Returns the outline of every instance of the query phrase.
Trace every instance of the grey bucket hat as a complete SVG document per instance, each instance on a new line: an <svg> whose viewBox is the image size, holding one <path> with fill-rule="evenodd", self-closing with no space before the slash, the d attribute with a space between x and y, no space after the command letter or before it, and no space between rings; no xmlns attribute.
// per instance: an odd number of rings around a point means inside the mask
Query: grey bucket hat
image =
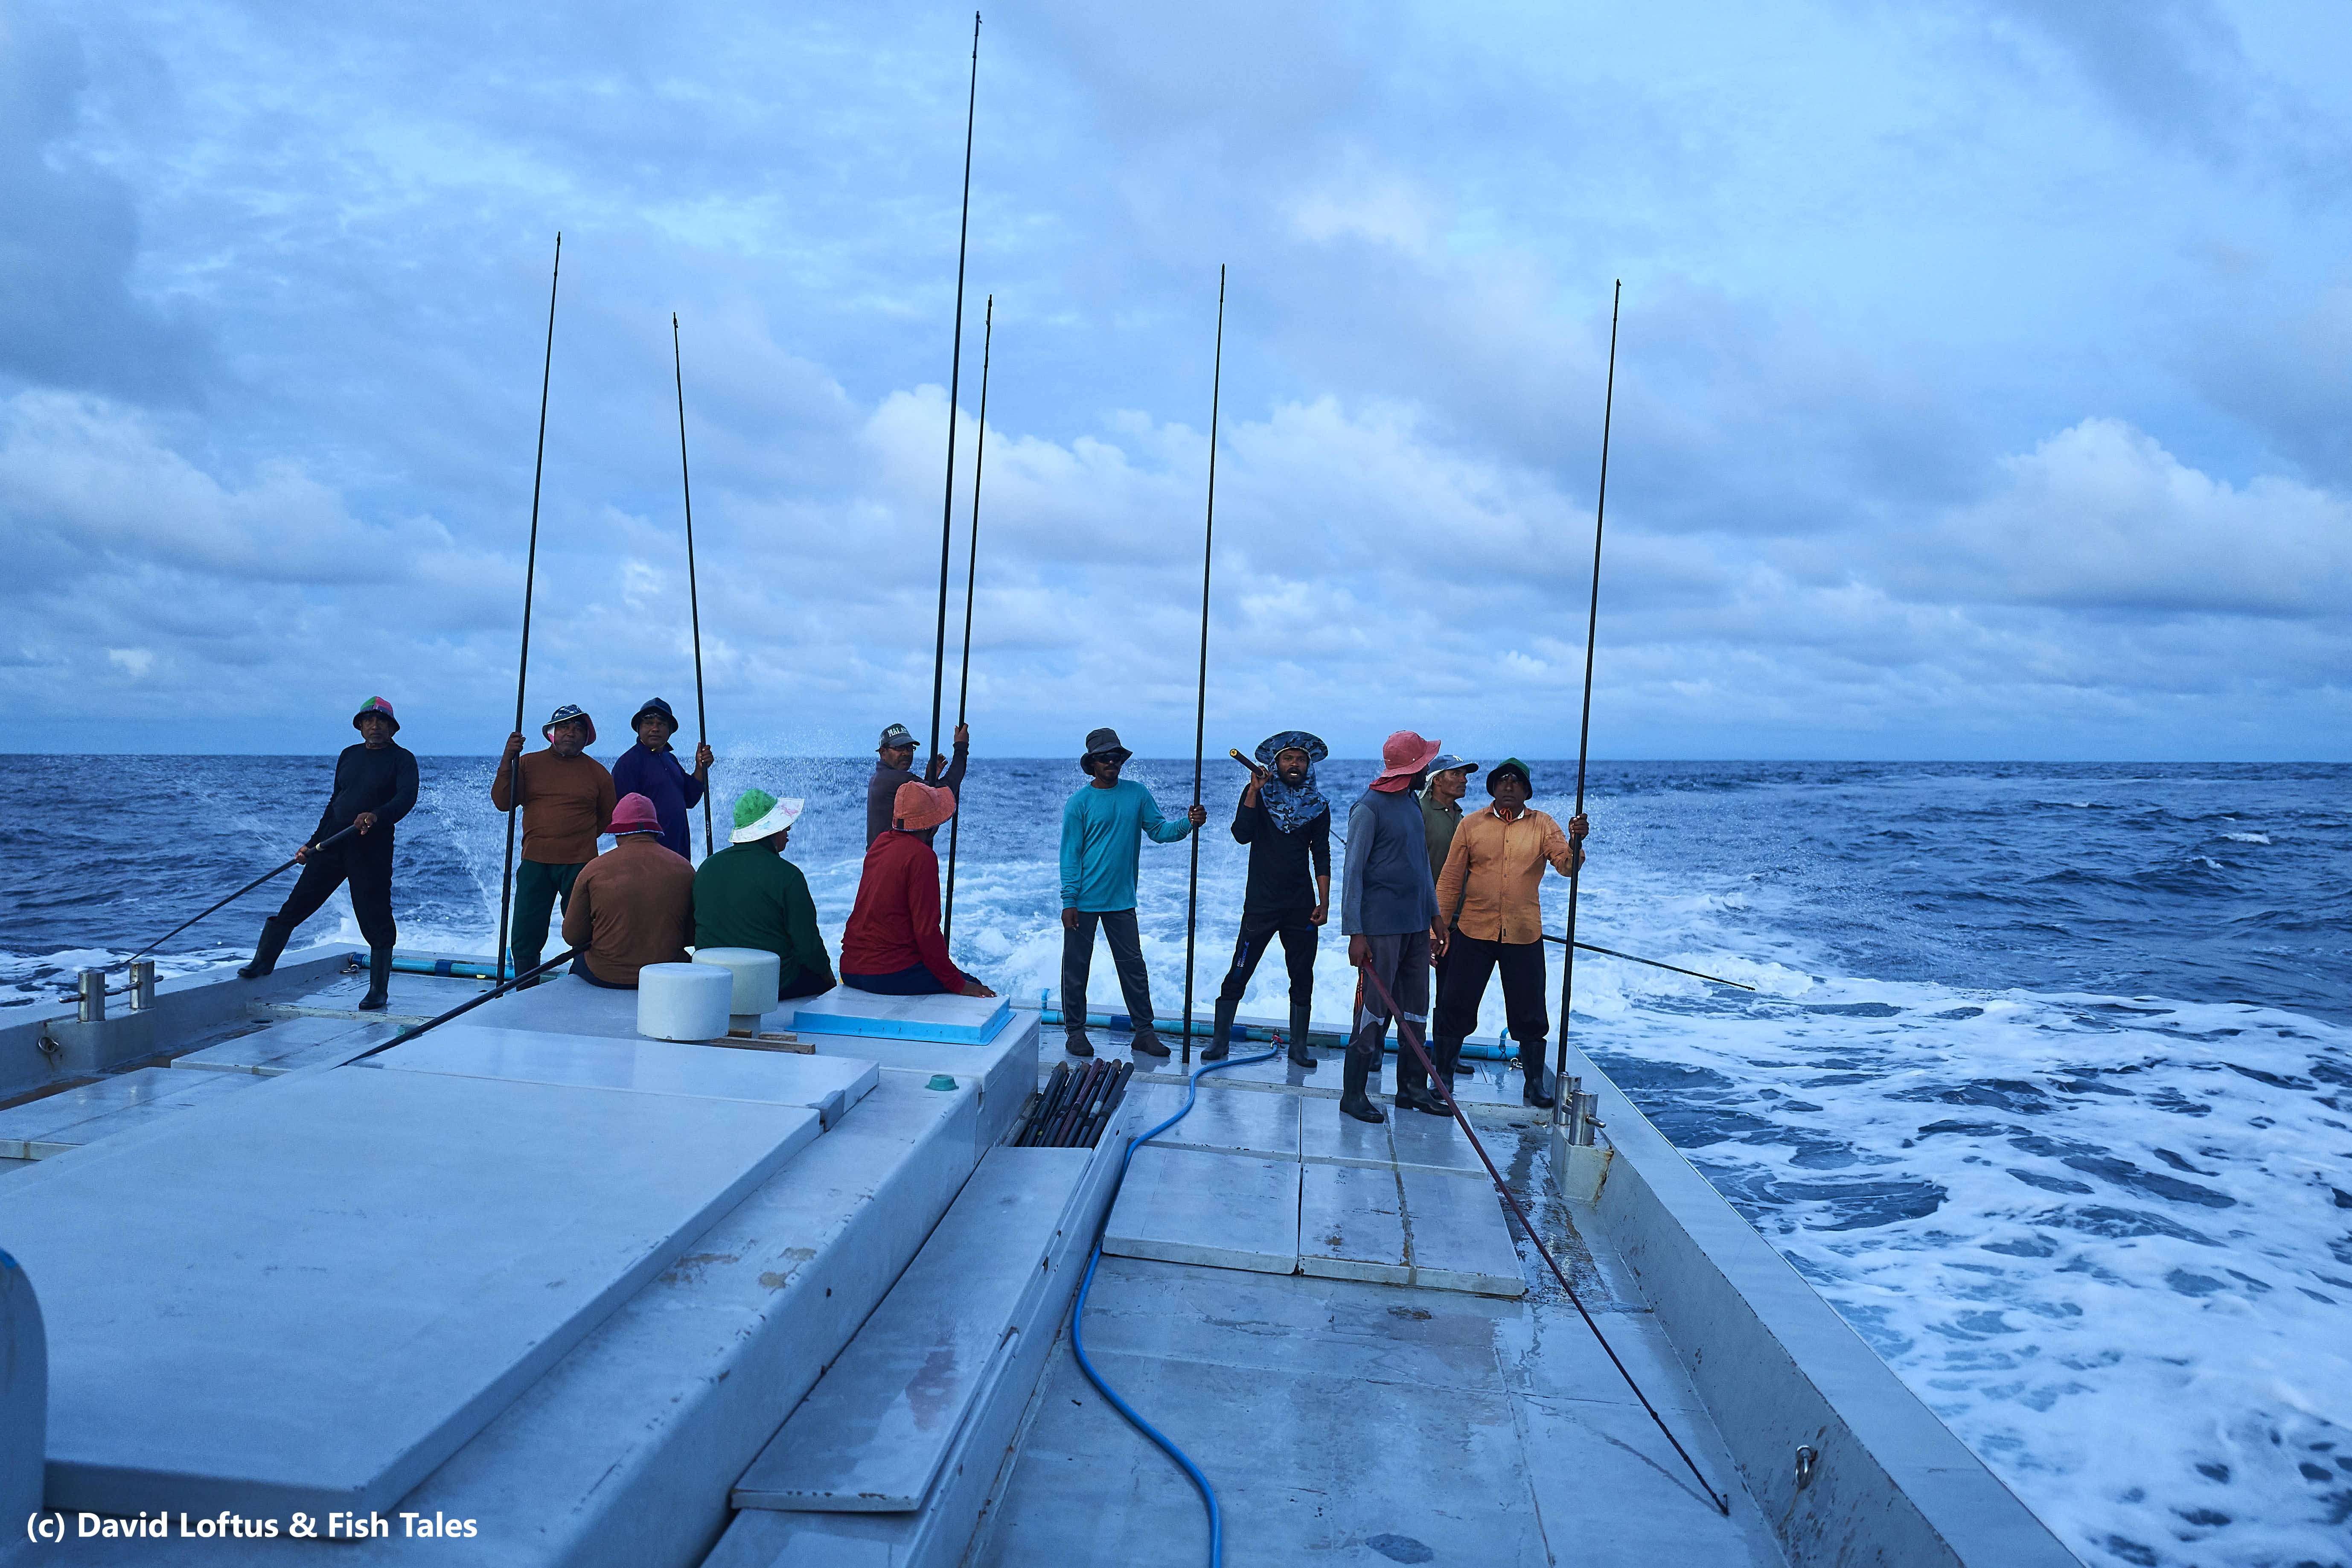
<svg viewBox="0 0 2352 1568"><path fill-rule="evenodd" d="M1134 754L1123 746L1116 731L1108 727L1101 727L1089 731L1086 740L1086 749L1079 760L1080 768L1091 776L1093 761L1097 756L1115 755L1122 763Z"/></svg>

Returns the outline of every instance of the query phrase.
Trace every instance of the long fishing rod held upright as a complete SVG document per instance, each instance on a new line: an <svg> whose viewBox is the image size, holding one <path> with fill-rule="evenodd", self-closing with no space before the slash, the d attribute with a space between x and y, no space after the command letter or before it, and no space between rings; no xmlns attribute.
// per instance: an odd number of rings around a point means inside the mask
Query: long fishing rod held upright
<svg viewBox="0 0 2352 1568"><path fill-rule="evenodd" d="M522 731L535 568L536 542L539 522L557 289L560 280L561 232L556 236L542 377L542 388L526 566L526 589L522 620L514 727L515 734ZM503 975L510 959L510 921L518 815L522 804L522 759L520 754L513 761L506 829L496 966Z"/></svg>
<svg viewBox="0 0 2352 1568"><path fill-rule="evenodd" d="M1618 279L1612 292L1612 314L1604 403L1604 423L1597 497L1586 658L1577 770L1574 816L1583 815L1597 638L1597 619L1610 438L1613 407L1613 372L1622 279ZM1572 1003L1581 856L1571 861L1564 950L1563 983L1555 1068L1555 1085L1564 1084ZM1551 1119L1556 1126L1565 1114L1561 1097L1556 1089Z"/></svg>
<svg viewBox="0 0 2352 1568"><path fill-rule="evenodd" d="M960 388L961 325L964 294L973 137L976 112L977 56L981 15L975 11L967 120L967 129L950 377L948 442L940 578L933 699L929 739L932 768L940 766L940 734L943 698L944 658L952 533L952 490Z"/></svg>
<svg viewBox="0 0 2352 1568"><path fill-rule="evenodd" d="M967 554L967 591L961 650L957 724L960 729L966 723L981 490L984 456L989 376L992 342L992 294L988 296L984 309L983 356L970 532ZM950 838L941 927L943 942L951 935L958 847L962 812L960 802L958 814L950 819Z"/></svg>
<svg viewBox="0 0 2352 1568"><path fill-rule="evenodd" d="M1213 362L1213 400L1203 557L1198 683L1196 689L1196 728L1192 806L1196 812L1202 805L1211 576L1213 553L1214 476L1222 368L1222 327L1225 299L1225 267L1221 264L1214 356ZM1201 828L1196 823L1191 835L1191 862L1188 889L1182 1060L1188 1065L1192 1057L1194 976Z"/></svg>
<svg viewBox="0 0 2352 1568"><path fill-rule="evenodd" d="M707 719L698 622L698 595L697 587L685 412L682 382L682 350L680 346L678 319L673 311L674 371L676 378L680 442L681 474L689 583L689 599L695 671L698 727L698 749L707 745ZM703 800L705 821L705 858L715 851L710 788L706 778Z"/></svg>

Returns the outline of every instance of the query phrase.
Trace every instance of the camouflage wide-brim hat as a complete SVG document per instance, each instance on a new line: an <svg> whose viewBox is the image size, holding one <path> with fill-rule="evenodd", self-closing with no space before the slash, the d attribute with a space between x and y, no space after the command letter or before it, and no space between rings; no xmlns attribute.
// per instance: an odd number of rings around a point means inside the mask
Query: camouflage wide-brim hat
<svg viewBox="0 0 2352 1568"><path fill-rule="evenodd" d="M574 704L566 704L557 708L542 726L542 738L549 738L549 732L559 724L576 721L585 725L586 734L583 745L593 744L597 734L593 720L585 710Z"/></svg>

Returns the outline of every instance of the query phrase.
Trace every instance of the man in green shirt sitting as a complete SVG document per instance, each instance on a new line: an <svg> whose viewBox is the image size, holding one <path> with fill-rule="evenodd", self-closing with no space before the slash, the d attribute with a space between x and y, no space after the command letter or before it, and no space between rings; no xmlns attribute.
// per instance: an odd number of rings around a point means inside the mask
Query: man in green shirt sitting
<svg viewBox="0 0 2352 1568"><path fill-rule="evenodd" d="M805 805L800 799L779 799L756 788L741 795L735 803L730 847L706 858L694 875L693 889L696 947L739 947L776 952L780 960L780 1000L813 996L833 989L836 979L817 927L814 905L803 872L782 856L793 825Z"/></svg>

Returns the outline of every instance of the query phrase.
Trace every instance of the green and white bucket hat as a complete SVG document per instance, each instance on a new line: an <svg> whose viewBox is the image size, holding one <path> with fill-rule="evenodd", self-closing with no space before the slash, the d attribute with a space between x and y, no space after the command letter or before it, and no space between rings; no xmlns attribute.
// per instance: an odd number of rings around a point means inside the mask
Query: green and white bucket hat
<svg viewBox="0 0 2352 1568"><path fill-rule="evenodd" d="M751 789L738 796L733 810L734 827L730 834L730 844L742 844L762 840L790 828L803 811L805 803L802 798L779 799L762 790Z"/></svg>

